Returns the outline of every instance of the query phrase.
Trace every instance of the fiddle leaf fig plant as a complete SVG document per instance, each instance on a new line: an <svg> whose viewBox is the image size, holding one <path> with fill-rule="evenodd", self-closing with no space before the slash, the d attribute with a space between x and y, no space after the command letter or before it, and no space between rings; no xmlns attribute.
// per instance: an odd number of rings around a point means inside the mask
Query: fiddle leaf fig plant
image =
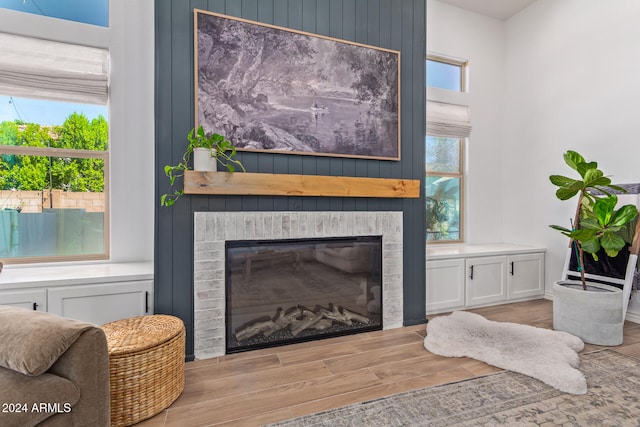
<svg viewBox="0 0 640 427"><path fill-rule="evenodd" d="M188 144L181 161L176 165L164 165L164 173L169 179L170 186L174 187L176 179L184 176L184 172L189 169L189 163L192 155L195 148L206 148L210 150L210 155L231 173L235 172L236 166L246 173L246 170L241 162L235 158L237 154L236 148L222 135L215 133L207 135L201 125L196 129L192 128L187 136ZM176 189L173 193L163 194L160 199L161 206L172 206L184 193L184 189Z"/></svg>
<svg viewBox="0 0 640 427"><path fill-rule="evenodd" d="M594 260L598 261L598 253L602 247L608 257L615 257L627 244L618 232L638 216L638 211L635 205L625 205L616 210L618 199L614 192L621 193L627 193L624 188L611 184L611 180L599 169L597 162L588 162L578 153L574 151L567 151L564 155L565 163L579 174L581 179L575 179L559 175L553 175L549 177L551 183L557 186L556 195L559 200L569 200L578 194L578 205L571 229L556 225L549 226L573 240L577 248L579 267L583 289L587 290L584 267L584 252L590 253Z"/></svg>

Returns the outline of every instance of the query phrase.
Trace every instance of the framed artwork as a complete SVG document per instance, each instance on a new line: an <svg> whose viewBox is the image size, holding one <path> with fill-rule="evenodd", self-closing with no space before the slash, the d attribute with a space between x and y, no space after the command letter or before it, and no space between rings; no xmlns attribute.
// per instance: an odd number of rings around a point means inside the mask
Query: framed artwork
<svg viewBox="0 0 640 427"><path fill-rule="evenodd" d="M195 9L194 14L194 67L196 126L202 125L207 133L215 132L225 135L238 150L392 160L400 160L400 68L400 52L336 39Z"/></svg>

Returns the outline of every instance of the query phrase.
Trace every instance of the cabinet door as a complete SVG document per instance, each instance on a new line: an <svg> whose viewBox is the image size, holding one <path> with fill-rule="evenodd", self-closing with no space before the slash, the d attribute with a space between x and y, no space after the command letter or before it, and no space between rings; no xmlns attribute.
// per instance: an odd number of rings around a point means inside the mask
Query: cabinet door
<svg viewBox="0 0 640 427"><path fill-rule="evenodd" d="M46 289L32 289L30 290L18 291L14 290L8 291L0 291L0 305L5 305L25 308L30 310L43 311L47 311L47 298Z"/></svg>
<svg viewBox="0 0 640 427"><path fill-rule="evenodd" d="M120 319L142 315L154 312L151 306L153 299L152 292L153 284L152 280L142 281L122 282L102 284L58 287L48 289L48 311L61 316L75 319L99 325Z"/></svg>
<svg viewBox="0 0 640 427"><path fill-rule="evenodd" d="M508 275L508 291L509 299L530 298L530 297L541 296L544 294L544 253L533 254L513 255L508 257L507 261Z"/></svg>
<svg viewBox="0 0 640 427"><path fill-rule="evenodd" d="M470 258L466 260L466 306L471 307L506 301L507 297L506 264L506 256L496 256L494 257L488 257Z"/></svg>
<svg viewBox="0 0 640 427"><path fill-rule="evenodd" d="M432 314L464 307L465 301L465 291L464 293L465 279L464 275L465 269L465 263L464 259L453 259L451 260L443 260L427 261L426 266L426 314Z"/></svg>

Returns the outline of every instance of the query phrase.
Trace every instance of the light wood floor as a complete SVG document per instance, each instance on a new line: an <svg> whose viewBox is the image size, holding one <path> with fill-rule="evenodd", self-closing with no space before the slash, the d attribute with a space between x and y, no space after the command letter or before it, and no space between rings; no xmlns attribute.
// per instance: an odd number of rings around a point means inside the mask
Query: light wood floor
<svg viewBox="0 0 640 427"><path fill-rule="evenodd" d="M425 324L386 331L380 331L236 354L207 360L186 363L186 383L184 391L174 404L158 415L139 424L144 427L169 426L189 427L202 426L257 426L414 389L457 381L498 371L499 369L472 359L439 357L426 351L423 346ZM552 303L545 299L470 310L492 320L513 322L548 328L552 328ZM626 322L624 344L614 349L640 358L640 324ZM587 345L584 351L590 351L601 347Z"/></svg>

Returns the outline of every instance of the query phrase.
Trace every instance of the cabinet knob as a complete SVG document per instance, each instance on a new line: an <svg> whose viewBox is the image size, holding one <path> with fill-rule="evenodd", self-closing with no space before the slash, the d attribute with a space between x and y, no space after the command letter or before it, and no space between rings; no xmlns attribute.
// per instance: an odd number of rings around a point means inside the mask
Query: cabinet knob
<svg viewBox="0 0 640 427"><path fill-rule="evenodd" d="M514 264L513 260L510 264L510 273L513 277L514 273Z"/></svg>
<svg viewBox="0 0 640 427"><path fill-rule="evenodd" d="M37 311L37 307L39 306L35 301L33 304L33 310L36 311Z"/></svg>
<svg viewBox="0 0 640 427"><path fill-rule="evenodd" d="M472 281L473 279L473 271L474 267L472 264L470 267L470 275L469 277Z"/></svg>

